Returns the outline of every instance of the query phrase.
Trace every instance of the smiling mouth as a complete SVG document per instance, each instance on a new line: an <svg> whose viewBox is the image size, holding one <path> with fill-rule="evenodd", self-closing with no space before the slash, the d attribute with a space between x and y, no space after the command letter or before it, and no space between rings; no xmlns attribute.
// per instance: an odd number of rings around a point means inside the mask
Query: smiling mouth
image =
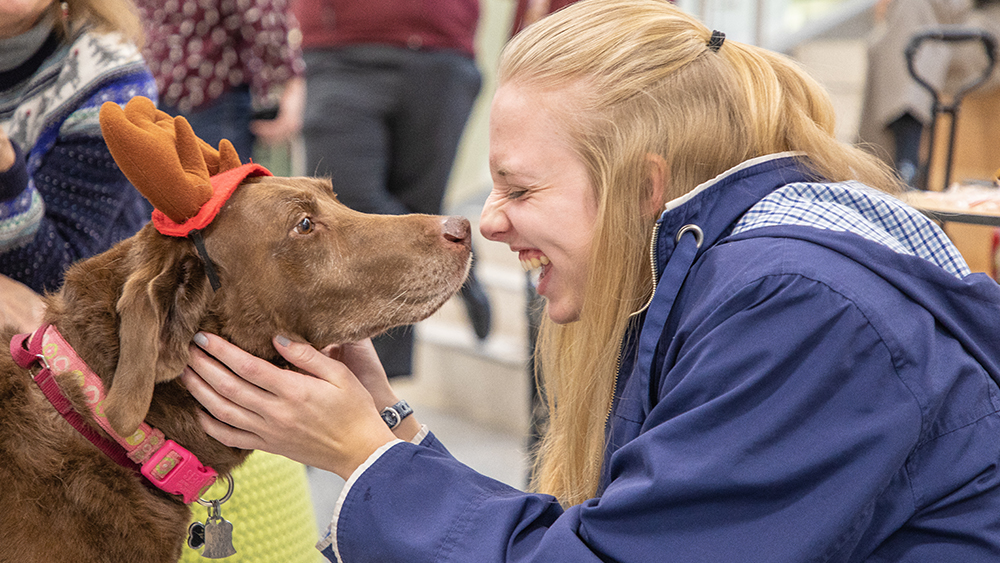
<svg viewBox="0 0 1000 563"><path fill-rule="evenodd" d="M547 256L541 254L541 256L528 259L524 259L520 260L521 267L526 273L538 269L551 263Z"/></svg>
<svg viewBox="0 0 1000 563"><path fill-rule="evenodd" d="M537 289L542 278L547 271L550 264L550 259L544 255L540 255L529 259L521 259L520 262L522 269L529 274L529 279L532 286Z"/></svg>

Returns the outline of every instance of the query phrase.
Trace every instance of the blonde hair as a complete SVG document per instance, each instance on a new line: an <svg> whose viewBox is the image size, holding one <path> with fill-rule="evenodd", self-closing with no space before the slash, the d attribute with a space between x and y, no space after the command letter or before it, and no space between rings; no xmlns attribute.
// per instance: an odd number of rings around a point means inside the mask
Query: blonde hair
<svg viewBox="0 0 1000 563"><path fill-rule="evenodd" d="M141 20L136 5L130 0L64 0L63 2L55 1L49 9L57 22L56 28L63 40L67 40L76 30L85 25L100 33L119 33L125 40L141 48L145 38ZM63 3L68 16L63 17Z"/></svg>
<svg viewBox="0 0 1000 563"><path fill-rule="evenodd" d="M659 155L666 164L666 188L655 208L750 158L785 151L803 151L816 174L834 182L853 178L890 193L900 190L897 178L886 165L863 151L834 139L834 111L824 90L785 56L727 39L718 51L709 50L710 29L664 0L581 0L520 32L504 49L498 79L538 92L566 91L565 104L553 108L589 174L599 207L591 250L589 274L579 321L557 326L543 314L535 360L550 416L536 458L533 488L556 496L565 505L577 504L596 494L605 448L605 430L617 376L619 350L632 316L648 299L653 291L649 249L655 217L640 210L652 208L649 155Z"/></svg>

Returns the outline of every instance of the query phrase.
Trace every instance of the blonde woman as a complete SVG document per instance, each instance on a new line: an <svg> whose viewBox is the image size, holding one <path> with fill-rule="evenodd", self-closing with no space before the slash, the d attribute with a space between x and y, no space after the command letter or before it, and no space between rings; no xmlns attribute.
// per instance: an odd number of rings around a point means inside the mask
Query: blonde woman
<svg viewBox="0 0 1000 563"><path fill-rule="evenodd" d="M410 415L390 431L378 413L398 400L366 344L345 346L336 361L278 334L276 349L314 378L264 364L213 335L196 335L197 352L183 380L214 416L202 421L208 431L227 444L267 449L337 472L348 480L329 531L318 546L331 561L619 561L995 561L1000 555L1000 439L1000 346L1000 287L983 275L973 274L936 225L892 197L900 182L881 162L834 139L831 103L815 82L779 55L731 41L662 0L583 0L524 30L505 49L491 115L490 164L495 186L482 212L481 231L541 271L538 292L548 301L538 354L550 413L532 494L520 492L475 473L457 461Z"/></svg>

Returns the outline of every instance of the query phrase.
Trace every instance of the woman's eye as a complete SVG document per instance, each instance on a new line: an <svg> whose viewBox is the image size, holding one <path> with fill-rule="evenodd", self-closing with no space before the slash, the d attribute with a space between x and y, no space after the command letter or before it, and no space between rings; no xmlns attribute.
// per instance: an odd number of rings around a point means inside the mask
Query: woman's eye
<svg viewBox="0 0 1000 563"><path fill-rule="evenodd" d="M295 227L295 232L299 234L307 234L311 232L314 228L314 224L310 217L304 217Z"/></svg>

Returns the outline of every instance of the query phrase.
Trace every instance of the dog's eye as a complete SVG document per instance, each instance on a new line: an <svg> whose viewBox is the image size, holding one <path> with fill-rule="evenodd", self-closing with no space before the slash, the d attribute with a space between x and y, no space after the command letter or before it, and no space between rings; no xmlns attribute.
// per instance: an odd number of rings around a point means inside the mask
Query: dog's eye
<svg viewBox="0 0 1000 563"><path fill-rule="evenodd" d="M314 224L310 217L304 217L295 227L295 232L299 234L307 234L313 231L314 227Z"/></svg>

